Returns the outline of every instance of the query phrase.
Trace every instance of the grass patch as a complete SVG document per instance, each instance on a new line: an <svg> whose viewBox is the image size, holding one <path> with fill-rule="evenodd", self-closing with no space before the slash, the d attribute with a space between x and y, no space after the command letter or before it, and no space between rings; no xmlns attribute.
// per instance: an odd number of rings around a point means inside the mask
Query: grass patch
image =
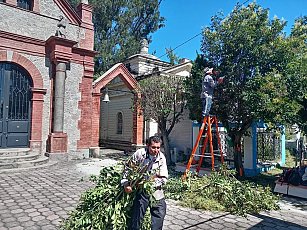
<svg viewBox="0 0 307 230"><path fill-rule="evenodd" d="M296 167L295 162L295 157L293 152L292 152L288 149L286 149L286 158L285 167L289 168Z"/></svg>

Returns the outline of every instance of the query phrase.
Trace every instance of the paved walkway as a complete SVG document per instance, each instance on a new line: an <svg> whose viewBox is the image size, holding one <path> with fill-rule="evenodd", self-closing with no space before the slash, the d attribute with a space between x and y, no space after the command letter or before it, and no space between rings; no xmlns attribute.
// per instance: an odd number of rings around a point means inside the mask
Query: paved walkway
<svg viewBox="0 0 307 230"><path fill-rule="evenodd" d="M68 164L67 163L57 164L48 168L44 168L19 172L3 173L0 176L0 230L32 230L36 229L49 230L59 229L60 222L63 218L67 217L67 213L75 207L80 197L80 194L92 185L87 179L89 173L97 173L99 168L97 165L108 165L116 162L112 159L105 159L97 162L89 161L73 161ZM286 198L281 203L282 209L278 211L268 212L263 212L258 215L250 215L246 218L236 216L225 213L217 213L195 210L181 207L175 201L167 201L168 205L167 214L164 224L164 230L177 229L188 229L192 230L201 229L276 229L280 230L287 229L307 229L307 200L300 200L292 198Z"/></svg>

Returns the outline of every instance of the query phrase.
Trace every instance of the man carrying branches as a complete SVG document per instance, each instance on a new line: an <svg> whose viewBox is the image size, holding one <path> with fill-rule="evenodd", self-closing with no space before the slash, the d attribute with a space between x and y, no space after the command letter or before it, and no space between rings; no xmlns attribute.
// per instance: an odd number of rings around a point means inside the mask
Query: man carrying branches
<svg viewBox="0 0 307 230"><path fill-rule="evenodd" d="M132 159L125 167L133 167L141 169L142 173L148 172L147 175L153 180L154 184L154 190L153 196L156 201L151 205L150 205L150 195L145 193L143 189L138 189L138 190L133 203L131 221L128 227L129 230L138 230L141 228L141 224L148 206L150 206L151 219L151 230L162 230L164 218L166 214L166 204L162 187L166 183L168 176L168 171L166 161L164 154L160 151L161 145L161 141L160 137L156 136L151 136L148 140L146 148L139 149L132 155ZM131 193L134 186L135 187L141 187L142 181L129 181L127 178L127 170L125 170L123 178L120 183L124 186L125 193Z"/></svg>

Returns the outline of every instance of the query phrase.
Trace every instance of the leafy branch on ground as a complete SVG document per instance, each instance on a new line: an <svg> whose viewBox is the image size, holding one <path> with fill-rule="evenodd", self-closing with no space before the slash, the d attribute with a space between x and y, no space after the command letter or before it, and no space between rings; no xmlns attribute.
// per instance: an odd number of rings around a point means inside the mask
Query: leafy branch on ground
<svg viewBox="0 0 307 230"><path fill-rule="evenodd" d="M254 214L264 210L275 210L279 208L277 204L279 198L271 192L270 187L265 187L246 181L237 180L235 176L235 171L223 168L219 170L211 173L210 175L201 177L193 175L189 175L185 181L182 181L179 173L170 172L171 177L165 187L165 193L167 198L179 201L181 205L192 208L214 211L224 211L239 215L245 216L249 213ZM123 173L123 164L117 164L119 165L103 168L98 176L94 176L90 179L95 182L96 186L83 193L80 201L76 209L72 211L67 219L62 224L61 230L73 230L100 229L105 230L109 229L120 230L126 230L130 220L131 208L138 188L137 184L142 181L142 188L150 195L153 191L153 182L148 178L148 173L144 173L146 169L130 164L131 167L126 168L128 177L134 191L130 194L126 194L120 184ZM142 230L149 230L151 221L148 209L143 223Z"/></svg>
<svg viewBox="0 0 307 230"><path fill-rule="evenodd" d="M210 175L201 177L193 175L189 176L183 183L180 177L171 178L166 185L166 194L167 198L180 201L181 205L193 208L214 211L226 211L235 214L245 216L248 214L254 214L266 210L275 210L279 209L278 203L279 197L272 193L270 187L264 187L251 182L238 180L235 176L235 171L223 168L218 171L210 173Z"/></svg>
<svg viewBox="0 0 307 230"><path fill-rule="evenodd" d="M116 230L123 230L127 229L127 224L130 220L131 209L135 195L139 189L144 189L146 193L151 194L153 189L153 185L152 181L146 179L148 176L145 168L134 165L126 169L127 176L133 189L133 192L129 194L125 193L120 183L123 175L123 164L119 164L115 166L106 167L101 170L99 176L92 176L91 179L96 185L96 186L83 193L80 201L75 210L72 211L67 219L62 224L61 229L66 230L77 230L96 229L107 230L111 229ZM150 230L150 214L147 211L143 223L142 230ZM142 181L142 187L136 185Z"/></svg>

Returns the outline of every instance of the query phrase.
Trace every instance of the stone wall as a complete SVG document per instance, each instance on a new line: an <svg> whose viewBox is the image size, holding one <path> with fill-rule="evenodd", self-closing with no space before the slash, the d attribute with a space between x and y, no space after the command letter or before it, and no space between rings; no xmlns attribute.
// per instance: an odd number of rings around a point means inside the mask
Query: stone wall
<svg viewBox="0 0 307 230"><path fill-rule="evenodd" d="M75 151L77 148L77 142L80 138L80 131L78 127L78 122L80 119L81 113L77 103L81 100L81 94L79 90L79 84L81 81L83 73L83 66L75 63L70 63L70 70L67 70L67 76L65 82L65 91L64 114L64 133L67 133L68 137L68 141L69 151Z"/></svg>
<svg viewBox="0 0 307 230"><path fill-rule="evenodd" d="M0 6L0 31L4 31L42 40L47 40L50 36L54 36L56 32L57 28L57 24L59 20L59 16L62 15L68 22L68 20L65 16L56 5L53 1L45 0L41 2L42 15L32 12L9 6L2 4ZM79 42L82 38L83 40L85 35L84 29L80 28L76 25L71 24L67 24L66 31L66 37L67 39ZM14 17L11 16L14 15Z"/></svg>

